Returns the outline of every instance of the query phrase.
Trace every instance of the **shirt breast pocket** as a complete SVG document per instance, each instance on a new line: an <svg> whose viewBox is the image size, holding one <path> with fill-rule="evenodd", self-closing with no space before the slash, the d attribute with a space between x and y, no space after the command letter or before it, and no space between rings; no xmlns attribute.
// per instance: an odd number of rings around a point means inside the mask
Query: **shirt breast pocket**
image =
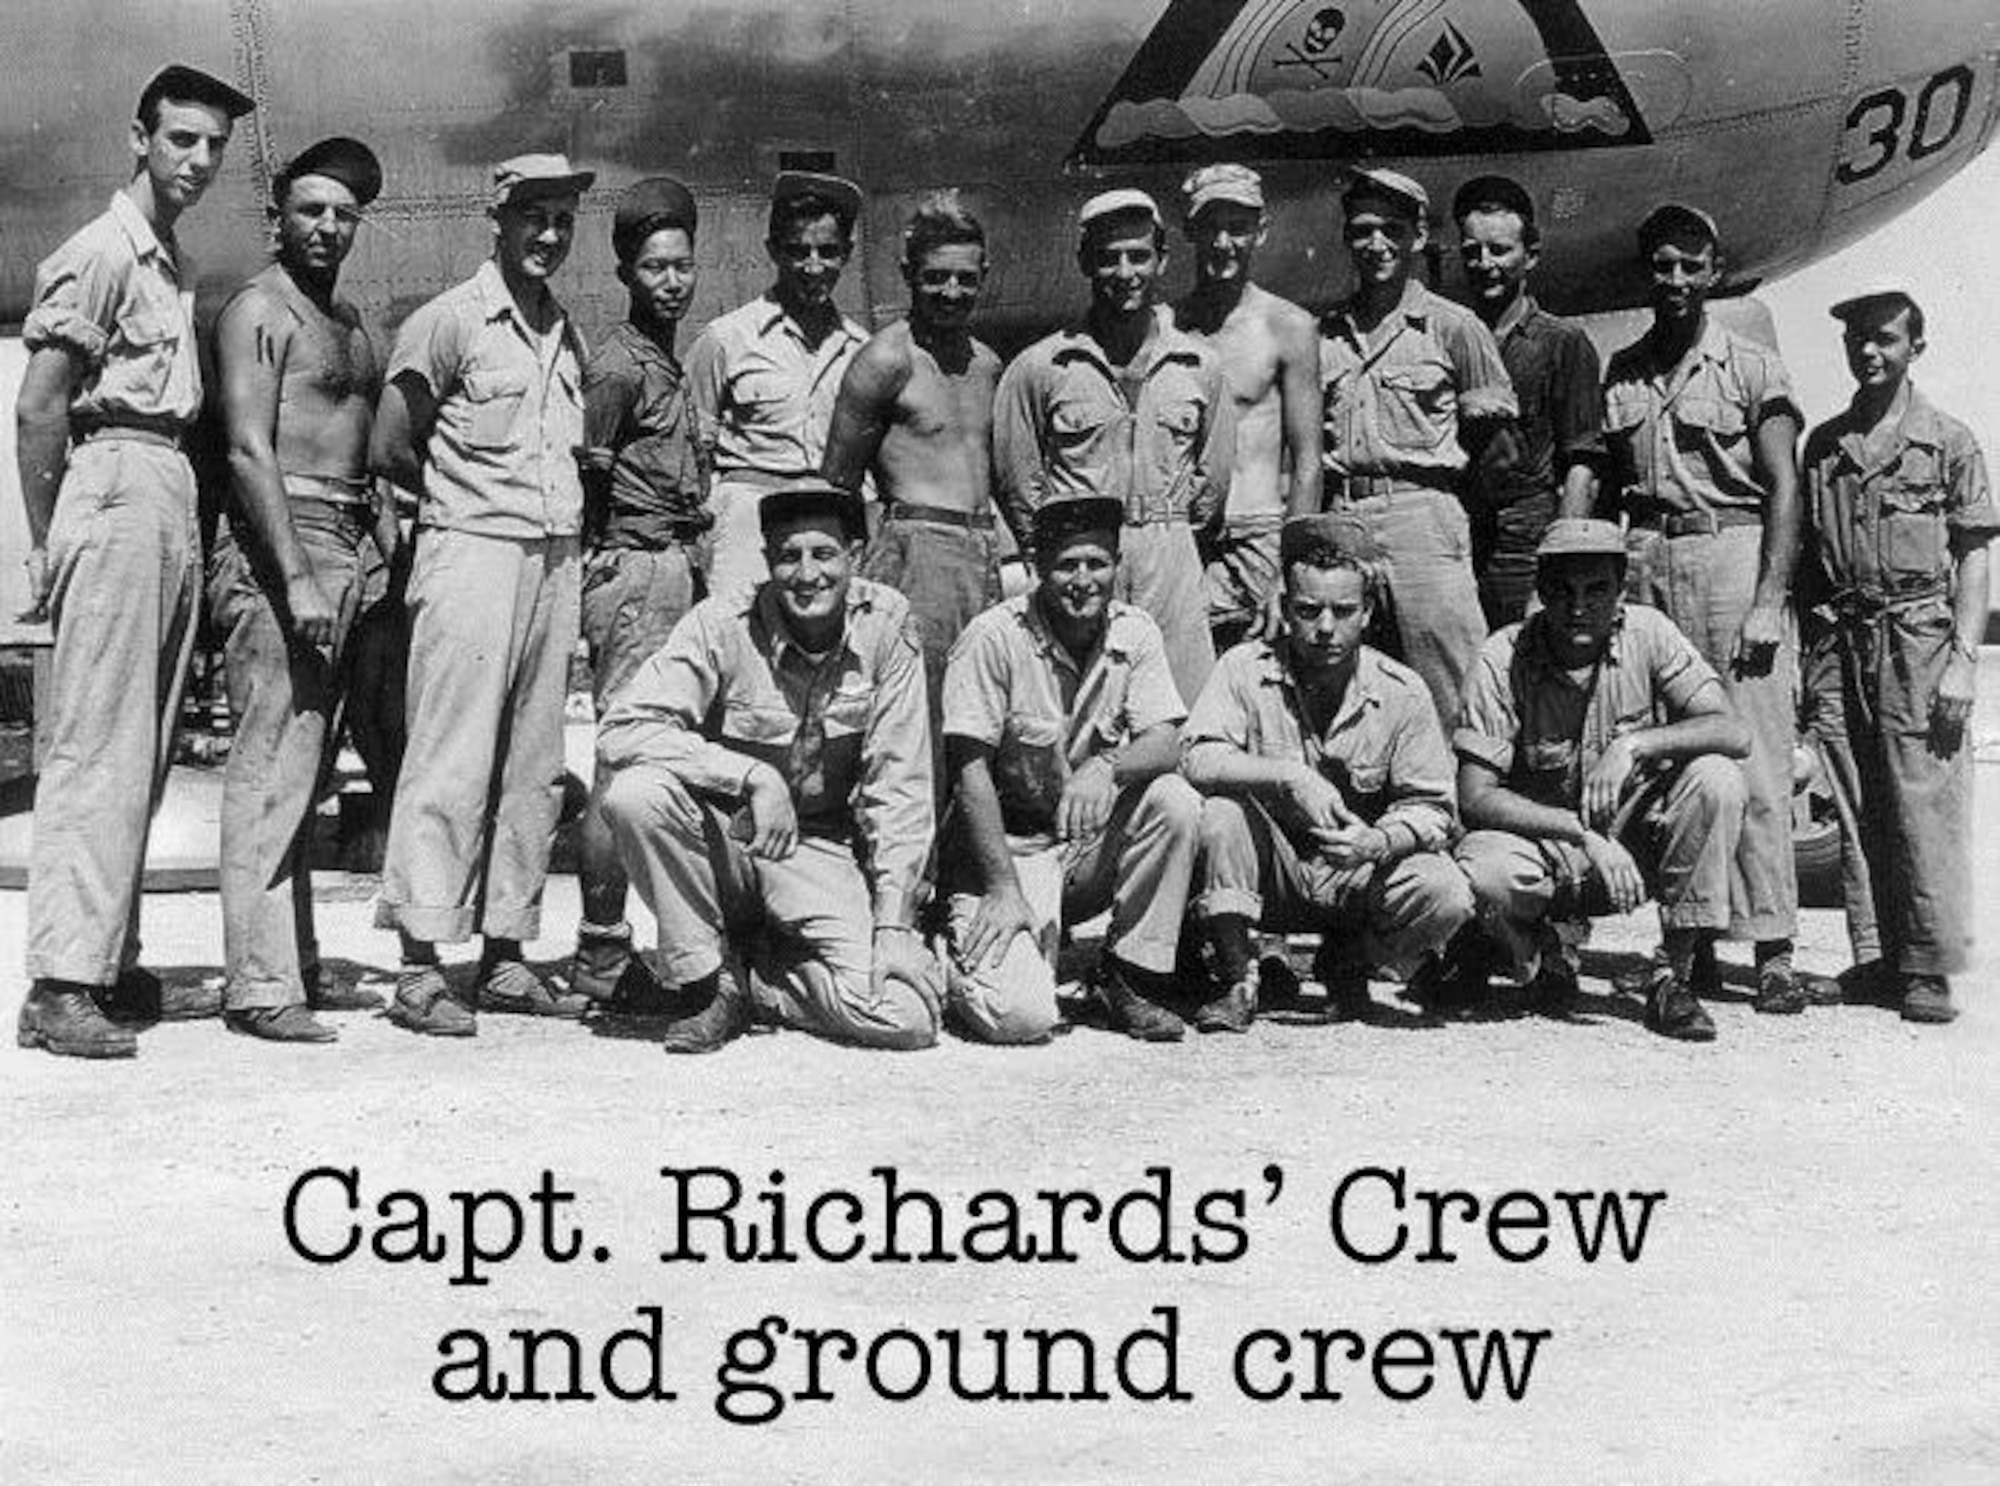
<svg viewBox="0 0 2000 1486"><path fill-rule="evenodd" d="M1577 753L1576 743L1566 739L1545 739L1527 743L1520 751L1521 767L1530 780L1542 784L1560 784L1566 781L1576 761Z"/></svg>
<svg viewBox="0 0 2000 1486"><path fill-rule="evenodd" d="M511 450L519 441L521 417L530 386L524 372L510 368L473 370L464 379L462 393L466 406L464 437L468 447L489 451Z"/></svg>
<svg viewBox="0 0 2000 1486"><path fill-rule="evenodd" d="M1060 721L1033 712L1015 711L1008 714L1000 746L995 752L993 762L995 786L1000 797L1006 829L1016 834L1032 834L1053 828L1055 811L1068 777Z"/></svg>
<svg viewBox="0 0 2000 1486"><path fill-rule="evenodd" d="M1732 447L1744 438L1747 427L1746 411L1736 403L1708 392L1690 393L1684 395L1673 404L1672 413L1677 447L1686 450L1697 450L1706 447L1711 437L1725 448Z"/></svg>
<svg viewBox="0 0 2000 1486"><path fill-rule="evenodd" d="M1455 422L1456 394L1448 368L1431 361L1420 361L1387 368L1378 374L1380 427L1385 440L1401 450L1426 451L1440 448L1451 434Z"/></svg>
<svg viewBox="0 0 2000 1486"><path fill-rule="evenodd" d="M733 750L773 765L789 778L786 762L789 749L798 726L798 719L787 709L775 706L732 702L725 706L721 721L721 741Z"/></svg>
<svg viewBox="0 0 2000 1486"><path fill-rule="evenodd" d="M117 318L118 337L125 354L106 357L118 362L117 383L121 391L140 403L153 403L164 397L183 330L177 314L165 307L141 302L126 307Z"/></svg>
<svg viewBox="0 0 2000 1486"><path fill-rule="evenodd" d="M1059 403L1050 412L1050 435L1056 450L1066 456L1087 452L1101 439L1109 422L1109 414L1086 404Z"/></svg>
<svg viewBox="0 0 2000 1486"><path fill-rule="evenodd" d="M1905 455L1895 474L1883 485L1880 495L1880 562L1886 576L1894 580L1931 580L1947 575L1951 568L1945 495L1934 454L1914 449Z"/></svg>

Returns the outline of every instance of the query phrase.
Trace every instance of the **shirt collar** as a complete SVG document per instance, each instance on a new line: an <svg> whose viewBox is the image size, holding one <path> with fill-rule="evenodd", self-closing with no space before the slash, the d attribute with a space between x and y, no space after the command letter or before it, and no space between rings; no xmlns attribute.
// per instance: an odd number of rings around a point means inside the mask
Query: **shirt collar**
<svg viewBox="0 0 2000 1486"><path fill-rule="evenodd" d="M135 201L124 191L115 191L108 210L140 258L165 257L171 264L174 256L152 224L140 210Z"/></svg>
<svg viewBox="0 0 2000 1486"><path fill-rule="evenodd" d="M1495 341L1502 341L1521 328L1538 313L1538 305L1531 293L1524 290L1508 308L1492 328Z"/></svg>
<svg viewBox="0 0 2000 1486"><path fill-rule="evenodd" d="M1168 305L1153 305L1154 329L1151 357L1140 370L1148 378L1155 369L1173 359L1199 365L1202 344L1176 325ZM1117 374L1101 344L1090 330L1087 320L1081 320L1057 332L1051 359L1056 362L1079 359L1093 363L1111 378Z"/></svg>
<svg viewBox="0 0 2000 1486"><path fill-rule="evenodd" d="M780 606L771 581L767 579L758 586L752 611L753 623L761 631L775 669L784 667L789 656L808 657L811 653L804 650L793 636ZM857 615L872 612L874 604L873 596L865 592L863 581L850 579L846 600L844 620L838 641L829 651L820 653L821 662L836 651L853 656L854 621Z"/></svg>
<svg viewBox="0 0 2000 1486"><path fill-rule="evenodd" d="M1414 328L1424 328L1431 316L1434 296L1413 276L1407 279L1397 302L1383 319L1384 324L1397 319ZM1339 305L1334 312L1336 323L1344 335L1357 346L1366 346L1366 341L1354 319L1354 299L1350 298Z"/></svg>
<svg viewBox="0 0 2000 1486"><path fill-rule="evenodd" d="M806 340L796 323L771 292L766 290L756 302L761 308L754 322L755 332L761 339L781 330L803 346ZM834 328L817 349L824 349L828 343L840 344L850 340L864 339L843 313L835 311Z"/></svg>
<svg viewBox="0 0 2000 1486"><path fill-rule="evenodd" d="M1376 707L1382 704L1382 656L1364 642L1357 653L1355 669L1339 707L1325 730L1329 735L1340 728L1348 718L1365 708ZM1264 641L1264 684L1277 686L1286 693L1297 716L1304 722L1303 686L1293 666L1289 640L1281 635L1278 639Z"/></svg>
<svg viewBox="0 0 2000 1486"><path fill-rule="evenodd" d="M1863 473L1892 464L1905 446L1914 444L1934 449L1942 448L1944 440L1942 426L1937 412L1913 382L1908 382L1904 406L1894 425L1889 458L1870 464L1867 448L1867 430L1862 427L1855 400L1839 416L1837 446L1848 463Z"/></svg>
<svg viewBox="0 0 2000 1486"><path fill-rule="evenodd" d="M1556 677L1568 682L1571 671L1557 662L1549 646L1545 611L1538 610L1523 620L1515 644L1515 653L1534 674L1541 678ZM1621 602L1614 626L1599 664L1616 668L1623 663L1622 647L1626 632L1626 608Z"/></svg>
<svg viewBox="0 0 2000 1486"><path fill-rule="evenodd" d="M1118 656L1123 652L1112 638L1117 615L1115 600L1107 604L1104 626L1096 646L1084 664L1079 665L1073 655L1056 635L1043 608L1041 585L1039 581L1027 596L1023 622L1031 638L1044 655L1056 664L1083 674L1100 658Z"/></svg>

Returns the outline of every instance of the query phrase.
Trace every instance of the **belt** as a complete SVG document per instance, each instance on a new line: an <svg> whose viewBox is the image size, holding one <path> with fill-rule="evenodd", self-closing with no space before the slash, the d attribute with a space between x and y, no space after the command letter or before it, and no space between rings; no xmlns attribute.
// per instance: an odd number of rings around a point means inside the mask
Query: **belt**
<svg viewBox="0 0 2000 1486"><path fill-rule="evenodd" d="M1633 529L1657 531L1669 537L1697 534L1714 534L1726 528L1764 525L1760 511L1733 507L1716 507L1695 511L1655 511L1633 519Z"/></svg>
<svg viewBox="0 0 2000 1486"><path fill-rule="evenodd" d="M364 506L372 505L372 484L364 477L349 478L286 473L281 476L287 496L316 499L330 504Z"/></svg>
<svg viewBox="0 0 2000 1486"><path fill-rule="evenodd" d="M1456 484L1441 473L1436 477L1401 475L1344 475L1335 477L1339 484L1339 495L1349 501L1379 498L1410 491L1452 491Z"/></svg>
<svg viewBox="0 0 2000 1486"><path fill-rule="evenodd" d="M1900 589L1884 589L1870 585L1851 585L1839 589L1821 606L1839 618L1869 620L1878 619L1890 613L1947 598L1951 595L1951 578L1943 577Z"/></svg>
<svg viewBox="0 0 2000 1486"><path fill-rule="evenodd" d="M895 501L887 503L884 512L884 520L911 520L950 525L973 530L992 530L995 526L995 519L991 511L976 512L938 506Z"/></svg>
<svg viewBox="0 0 2000 1486"><path fill-rule="evenodd" d="M595 544L604 550L660 551L672 546L688 546L700 542L712 529L712 520L704 517L679 520L623 523L615 519L607 523Z"/></svg>
<svg viewBox="0 0 2000 1486"><path fill-rule="evenodd" d="M155 423L127 422L95 422L87 424L73 434L74 441L78 443L116 440L149 444L170 448L178 451L183 448L187 430L184 425L163 421Z"/></svg>

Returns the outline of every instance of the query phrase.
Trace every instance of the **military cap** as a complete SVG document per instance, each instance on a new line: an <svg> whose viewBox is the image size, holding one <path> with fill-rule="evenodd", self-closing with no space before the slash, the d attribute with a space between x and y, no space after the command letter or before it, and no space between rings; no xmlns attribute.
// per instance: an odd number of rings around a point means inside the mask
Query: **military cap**
<svg viewBox="0 0 2000 1486"><path fill-rule="evenodd" d="M1403 205L1408 214L1419 219L1428 213L1430 202L1427 192L1419 182L1401 172L1375 167L1355 166L1350 168L1349 181L1342 196L1343 206L1348 207L1357 197L1382 196Z"/></svg>
<svg viewBox="0 0 2000 1486"><path fill-rule="evenodd" d="M620 262L628 262L653 232L668 228L681 228L693 239L699 218L695 200L686 186L676 179L659 176L641 179L626 189L616 210L612 231L613 250Z"/></svg>
<svg viewBox="0 0 2000 1486"><path fill-rule="evenodd" d="M759 508L759 519L762 535L767 542L786 526L796 522L830 516L837 520L847 540L860 540L866 537L866 516L862 497L859 493L821 479L807 479L770 491L763 496Z"/></svg>
<svg viewBox="0 0 2000 1486"><path fill-rule="evenodd" d="M1256 171L1240 164L1218 163L1204 166L1191 173L1183 183L1184 215L1191 222L1205 207L1218 202L1227 202L1262 211L1265 205L1260 176Z"/></svg>
<svg viewBox="0 0 2000 1486"><path fill-rule="evenodd" d="M1110 546L1115 550L1124 522L1124 504L1114 496L1063 497L1048 501L1034 511L1031 535L1035 550L1042 558L1052 558L1066 546L1085 535L1110 534Z"/></svg>
<svg viewBox="0 0 2000 1486"><path fill-rule="evenodd" d="M1654 207L1641 222L1637 230L1637 240L1640 253L1648 253L1672 232L1682 229L1691 229L1711 247L1719 247L1722 239L1714 216L1699 208L1681 202L1667 202Z"/></svg>
<svg viewBox="0 0 2000 1486"><path fill-rule="evenodd" d="M1537 547L1536 556L1538 562L1564 557L1581 556L1612 556L1623 560L1627 554L1624 532L1616 523L1600 519L1577 517L1560 517L1551 522Z"/></svg>
<svg viewBox="0 0 2000 1486"><path fill-rule="evenodd" d="M1156 229L1164 225L1155 201L1148 193L1134 188L1118 188L1097 194L1083 203L1077 214L1077 224L1080 235L1087 236L1093 224L1108 217L1127 213L1142 214L1148 217Z"/></svg>
<svg viewBox="0 0 2000 1486"><path fill-rule="evenodd" d="M514 202L543 196L580 194L590 188L595 179L595 172L574 169L565 154L538 153L513 157L495 166L493 174L493 206L498 209Z"/></svg>
<svg viewBox="0 0 2000 1486"><path fill-rule="evenodd" d="M793 200L809 196L821 198L829 203L844 232L851 233L862 208L864 198L860 187L851 180L833 174L807 171L781 171L774 181L771 197L774 218L778 208Z"/></svg>
<svg viewBox="0 0 2000 1486"><path fill-rule="evenodd" d="M1472 212L1490 208L1510 212L1520 217L1524 226L1531 227L1535 225L1535 211L1532 196L1519 182L1505 176L1489 174L1473 178L1462 185L1454 195L1452 209L1453 220L1461 219Z"/></svg>
<svg viewBox="0 0 2000 1486"><path fill-rule="evenodd" d="M1280 567L1286 568L1316 547L1327 546L1355 561L1373 563L1383 561L1385 554L1365 523L1352 512L1336 510L1292 517L1283 522L1280 537Z"/></svg>
<svg viewBox="0 0 2000 1486"><path fill-rule="evenodd" d="M1905 309L1921 309L1917 301L1906 284L1898 280L1873 283L1858 293L1849 296L1831 305L1828 313L1834 318L1846 321L1878 306L1890 307L1892 312Z"/></svg>
<svg viewBox="0 0 2000 1486"><path fill-rule="evenodd" d="M221 108L231 120L254 112L255 103L249 96L215 76L188 65L176 63L162 67L147 83L140 94L135 116L143 119L155 103L164 100L192 102Z"/></svg>
<svg viewBox="0 0 2000 1486"><path fill-rule="evenodd" d="M379 194L384 180L380 161L364 143L348 137L331 137L310 145L282 167L272 179L273 200L282 203L290 183L304 176L315 175L334 180L346 186L361 206L368 206Z"/></svg>

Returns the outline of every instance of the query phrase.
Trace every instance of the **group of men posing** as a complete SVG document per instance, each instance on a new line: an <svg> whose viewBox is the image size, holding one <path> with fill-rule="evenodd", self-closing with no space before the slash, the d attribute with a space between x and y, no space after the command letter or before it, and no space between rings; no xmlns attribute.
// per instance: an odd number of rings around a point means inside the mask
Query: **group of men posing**
<svg viewBox="0 0 2000 1486"><path fill-rule="evenodd" d="M901 244L910 314L871 337L834 307L863 198L836 176L780 175L767 228L773 287L677 348L696 279L698 204L680 182L655 176L624 191L611 235L629 316L589 351L551 289L593 178L556 155L517 156L494 170L492 259L408 318L385 362L336 280L382 171L364 144L332 138L301 152L272 181L273 262L227 303L213 339L232 490L206 579L237 724L223 804L224 1020L271 1041L332 1041L319 1012L380 1004L318 965L304 854L371 542L406 587L408 700L379 914L402 940L391 1022L421 1034L472 1035L481 1009L651 1026L672 1052L710 1051L764 1019L871 1046L926 1047L940 1034L1034 1043L1057 1027L1055 956L1064 925L1110 912L1093 991L1110 1024L1145 1040L1245 1027L1295 990L1257 956L1259 932L1318 932L1316 971L1334 1016L1365 1015L1371 972L1389 969L1434 1007L1476 1005L1498 971L1548 1010L1569 1005L1587 916L1658 901L1663 942L1645 993L1649 1028L1706 1041L1718 937L1753 941L1758 1010L1795 1013L1815 998L1892 998L1910 1020L1947 1021L1967 948L1968 719L1995 513L1977 446L1907 380L1925 339L1921 308L1894 288L1837 304L1857 394L1795 457L1800 419L1780 360L1706 312L1722 269L1716 224L1694 207L1661 206L1638 227L1654 323L1600 375L1589 339L1527 291L1540 246L1530 194L1497 176L1468 183L1452 203L1472 308L1441 299L1412 277L1430 225L1423 187L1389 170L1355 169L1341 202L1356 290L1321 322L1252 282L1268 220L1259 176L1238 164L1199 168L1183 186L1193 291L1160 303L1170 233L1154 200L1127 188L1092 197L1075 223L1086 312L1006 365L968 329L989 261L981 225L950 192L919 206ZM184 439L204 400L176 222L215 176L244 95L176 65L140 97L131 183L39 269L18 426L33 588L55 623L53 707L36 805L23 1044L74 1056L130 1056L135 1022L216 1012L214 992L162 984L138 965L138 891L150 811L169 759L204 560ZM1803 643L1806 710L1844 813L1853 970L1836 985L1795 973L1790 799ZM599 714L596 778L581 835L583 922L567 986L527 966L562 794L566 667L582 634ZM631 944L628 878L660 926L651 962ZM437 948L481 936L472 983L448 981ZM382 485L418 494L411 536Z"/></svg>

